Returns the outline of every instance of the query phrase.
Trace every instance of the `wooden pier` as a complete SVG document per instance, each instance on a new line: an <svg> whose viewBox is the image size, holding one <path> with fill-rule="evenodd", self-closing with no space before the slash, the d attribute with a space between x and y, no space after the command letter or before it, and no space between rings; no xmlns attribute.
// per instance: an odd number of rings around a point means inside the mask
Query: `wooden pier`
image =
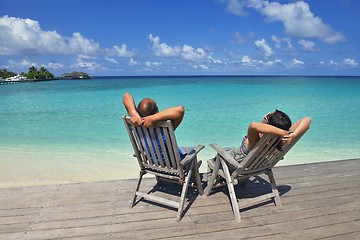
<svg viewBox="0 0 360 240"><path fill-rule="evenodd" d="M75 240L104 239L209 239L254 239L258 240L281 239L325 239L329 240L340 239L360 239L360 159L348 160L280 167L273 169L281 195L283 206L277 207L271 202L241 210L242 222L238 224L234 219L226 190L221 190L207 197L198 195L190 187L188 206L181 221L176 223L176 210L143 201L138 202L134 208L129 208L129 202L136 184L136 179L100 182L0 189L0 239L8 240L15 239L71 239ZM263 183L261 177L243 187L238 186L236 190L242 198L247 198L269 190L269 186ZM155 179L149 178L144 180L144 188L152 189ZM170 184L166 184L177 193L180 189ZM159 190L158 194L166 194Z"/></svg>
<svg viewBox="0 0 360 240"><path fill-rule="evenodd" d="M10 81L0 80L0 85L12 84L25 83L40 82L47 81L51 81L56 79L50 79L40 80L28 79L26 80Z"/></svg>

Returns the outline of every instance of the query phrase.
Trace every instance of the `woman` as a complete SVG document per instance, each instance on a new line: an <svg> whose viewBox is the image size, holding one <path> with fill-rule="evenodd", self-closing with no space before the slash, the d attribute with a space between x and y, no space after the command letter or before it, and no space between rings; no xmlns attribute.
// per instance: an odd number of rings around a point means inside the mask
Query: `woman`
<svg viewBox="0 0 360 240"><path fill-rule="evenodd" d="M310 125L311 121L310 117L306 117L299 120L294 124L292 125L289 117L283 112L279 110L275 110L274 112L269 113L263 118L262 122L252 122L249 126L247 135L243 137L240 147L236 148L227 148L226 150L233 158L239 162L241 162L247 155L256 144L262 136L264 134L271 134L276 135L282 138L282 144L290 144L293 139L300 135L308 129Z"/></svg>

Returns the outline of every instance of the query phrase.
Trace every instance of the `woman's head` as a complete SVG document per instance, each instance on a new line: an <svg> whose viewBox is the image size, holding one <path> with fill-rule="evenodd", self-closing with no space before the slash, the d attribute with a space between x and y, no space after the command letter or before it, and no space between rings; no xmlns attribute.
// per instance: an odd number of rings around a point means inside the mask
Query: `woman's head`
<svg viewBox="0 0 360 240"><path fill-rule="evenodd" d="M266 117L267 123L271 125L279 128L285 130L289 130L292 124L291 120L288 115L281 111L276 109L275 112L272 113L267 115Z"/></svg>

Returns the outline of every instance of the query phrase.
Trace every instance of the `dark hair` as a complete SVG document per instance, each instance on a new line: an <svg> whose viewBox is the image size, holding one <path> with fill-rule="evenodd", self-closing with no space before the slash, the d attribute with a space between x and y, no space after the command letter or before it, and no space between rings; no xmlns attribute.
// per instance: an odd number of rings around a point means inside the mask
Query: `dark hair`
<svg viewBox="0 0 360 240"><path fill-rule="evenodd" d="M158 112L158 108L155 101L149 98L144 98L146 99L141 100L139 104L138 105L137 110L139 114L141 117L145 117L151 115L152 115Z"/></svg>
<svg viewBox="0 0 360 240"><path fill-rule="evenodd" d="M292 125L291 120L288 115L281 111L276 109L274 113L269 117L268 122L271 125L279 128L285 130L289 130L291 126Z"/></svg>

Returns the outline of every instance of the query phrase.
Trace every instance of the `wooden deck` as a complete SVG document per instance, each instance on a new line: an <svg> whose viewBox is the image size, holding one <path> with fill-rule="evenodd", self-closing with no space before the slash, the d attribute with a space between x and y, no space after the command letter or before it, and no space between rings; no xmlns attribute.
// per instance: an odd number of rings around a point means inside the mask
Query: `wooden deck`
<svg viewBox="0 0 360 240"><path fill-rule="evenodd" d="M180 222L176 222L176 210L141 201L132 210L128 206L137 180L124 180L103 182L0 189L0 239L77 239L81 240L98 239L245 239L360 239L360 159L274 168L274 172L282 197L283 207L276 207L272 201L241 211L242 223L237 223L234 218L226 191L219 191L207 197L197 195L189 189L190 196L185 214ZM255 182L251 182L244 188L236 187L243 198L250 197L269 190L269 186L263 184L261 178ZM144 186L150 190L156 180L149 178L144 180ZM180 189L167 183L166 186L176 192ZM158 194L165 194L159 189Z"/></svg>

